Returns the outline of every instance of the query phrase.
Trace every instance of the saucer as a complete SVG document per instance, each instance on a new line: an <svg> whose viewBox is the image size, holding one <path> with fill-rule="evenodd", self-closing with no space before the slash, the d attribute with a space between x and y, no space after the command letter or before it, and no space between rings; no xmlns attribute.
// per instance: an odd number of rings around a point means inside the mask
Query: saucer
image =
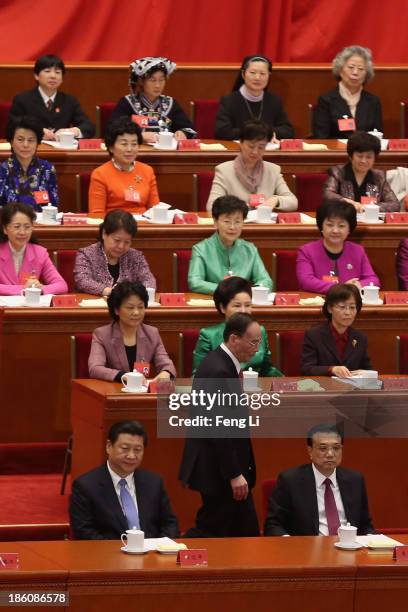
<svg viewBox="0 0 408 612"><path fill-rule="evenodd" d="M148 387L147 387L144 386L139 389L134 390L132 389L130 390L126 387L122 387L121 390L122 392L127 393L137 394L138 393L145 393L148 391Z"/></svg>
<svg viewBox="0 0 408 612"><path fill-rule="evenodd" d="M334 545L335 547L343 550L357 550L362 548L364 546L358 542L347 544L342 544L340 541L334 543Z"/></svg>
<svg viewBox="0 0 408 612"><path fill-rule="evenodd" d="M364 301L364 297L362 300L363 305L370 305L375 306L382 305L384 302L384 300L380 298L379 298L377 302L369 302L365 300Z"/></svg>
<svg viewBox="0 0 408 612"><path fill-rule="evenodd" d="M174 140L172 145L170 146L166 146L164 147L159 145L159 143L155 143L153 144L153 148L158 150L169 151L177 150L177 148L178 144L176 140Z"/></svg>
<svg viewBox="0 0 408 612"><path fill-rule="evenodd" d="M130 548L129 548L126 546L122 546L120 550L128 554L142 555L148 552L148 549L144 548L143 550L137 550Z"/></svg>
<svg viewBox="0 0 408 612"><path fill-rule="evenodd" d="M157 307L161 306L160 302L156 301L149 301L148 304L148 308L151 307Z"/></svg>
<svg viewBox="0 0 408 612"><path fill-rule="evenodd" d="M255 306L269 306L273 305L273 304L272 300L268 300L270 299L260 302L254 302L253 300L252 305Z"/></svg>

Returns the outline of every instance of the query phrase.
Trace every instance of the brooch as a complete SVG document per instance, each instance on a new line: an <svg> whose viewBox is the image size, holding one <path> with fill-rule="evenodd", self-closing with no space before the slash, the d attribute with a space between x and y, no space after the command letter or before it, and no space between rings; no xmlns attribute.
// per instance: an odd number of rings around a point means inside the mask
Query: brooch
<svg viewBox="0 0 408 612"><path fill-rule="evenodd" d="M353 265L350 263L349 262L346 266L347 270L351 270L353 269Z"/></svg>
<svg viewBox="0 0 408 612"><path fill-rule="evenodd" d="M141 183L143 179L142 178L140 175L136 175L134 179L136 183Z"/></svg>
<svg viewBox="0 0 408 612"><path fill-rule="evenodd" d="M357 346L358 342L355 338L354 340L353 338L352 343L353 348L355 348Z"/></svg>

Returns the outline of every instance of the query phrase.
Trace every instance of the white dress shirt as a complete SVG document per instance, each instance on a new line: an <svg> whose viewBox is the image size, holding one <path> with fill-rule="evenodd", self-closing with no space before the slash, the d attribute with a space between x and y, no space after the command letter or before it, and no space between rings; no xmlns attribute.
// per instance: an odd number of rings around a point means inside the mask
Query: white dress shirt
<svg viewBox="0 0 408 612"><path fill-rule="evenodd" d="M119 482L123 478L117 474L112 470L110 466L109 461L107 461L107 467L113 482L114 488L119 500L119 502L123 511L120 495L120 487ZM135 487L134 481L133 472L125 478L127 484L127 488L135 504L137 510L138 512L138 507L137 503Z"/></svg>
<svg viewBox="0 0 408 612"><path fill-rule="evenodd" d="M241 370L241 366L240 363L233 353L230 350L223 342L220 346L220 348L226 352L231 358L237 370L238 376Z"/></svg>
<svg viewBox="0 0 408 612"><path fill-rule="evenodd" d="M318 507L319 527L319 535L329 535L328 525L325 510L324 493L325 495L325 486L324 481L328 478L332 481L332 488L341 526L342 525L346 525L347 521L336 477L336 469L329 477L325 476L312 464L316 485L316 491Z"/></svg>

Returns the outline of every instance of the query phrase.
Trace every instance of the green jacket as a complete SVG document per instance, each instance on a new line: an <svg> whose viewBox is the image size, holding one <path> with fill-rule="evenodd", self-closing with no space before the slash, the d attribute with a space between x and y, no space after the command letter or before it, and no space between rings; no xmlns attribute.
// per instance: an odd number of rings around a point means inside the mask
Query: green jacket
<svg viewBox="0 0 408 612"><path fill-rule="evenodd" d="M225 321L220 324L205 328L201 330L193 355L192 375L194 376L199 365L205 356L211 351L216 349L223 341L223 335L225 327ZM243 370L247 370L250 367L258 372L260 376L264 377L269 376L273 376L278 377L283 375L279 370L272 365L270 348L269 348L267 332L263 326L261 326L262 340L259 349L250 362L241 365Z"/></svg>
<svg viewBox="0 0 408 612"><path fill-rule="evenodd" d="M251 281L255 285L262 285L272 291L273 283L264 265L255 245L242 239L237 239L229 249L221 241L217 231L211 237L193 245L188 276L188 283L191 291L207 294L212 294L220 281L230 274L234 276L239 276Z"/></svg>

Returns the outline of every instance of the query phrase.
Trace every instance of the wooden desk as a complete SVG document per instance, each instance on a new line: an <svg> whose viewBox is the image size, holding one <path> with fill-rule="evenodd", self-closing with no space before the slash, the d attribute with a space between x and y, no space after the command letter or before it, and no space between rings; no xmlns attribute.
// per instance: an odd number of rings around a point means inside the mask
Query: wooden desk
<svg viewBox="0 0 408 612"><path fill-rule="evenodd" d="M112 424L120 420L135 419L140 420L146 429L149 440L143 464L148 469L158 472L163 477L176 514L179 518L183 530L194 525L195 513L201 503L196 492L183 489L177 477L184 444L183 438L159 438L157 431L157 396L148 394L138 395L120 393L121 384L94 380L74 380L72 384L71 415L74 445L73 452L72 474L73 478L103 463L106 458L105 445L108 431ZM401 482L406 482L405 464L401 459L408 452L408 438L351 438L346 440L343 465L359 471L365 475L374 525L384 527L408 524L408 509L406 487L401 487ZM254 496L259 518L263 524L261 488L262 481L276 477L280 471L308 462L305 438L306 432L299 438L252 438L257 466L257 485L254 491ZM350 397L350 404L357 399L364 396L353 393ZM384 488L377 485L387 482L387 496L384 495ZM304 404L308 399L308 393L297 395L304 398ZM381 462L376 462L377 457L381 457Z"/></svg>

